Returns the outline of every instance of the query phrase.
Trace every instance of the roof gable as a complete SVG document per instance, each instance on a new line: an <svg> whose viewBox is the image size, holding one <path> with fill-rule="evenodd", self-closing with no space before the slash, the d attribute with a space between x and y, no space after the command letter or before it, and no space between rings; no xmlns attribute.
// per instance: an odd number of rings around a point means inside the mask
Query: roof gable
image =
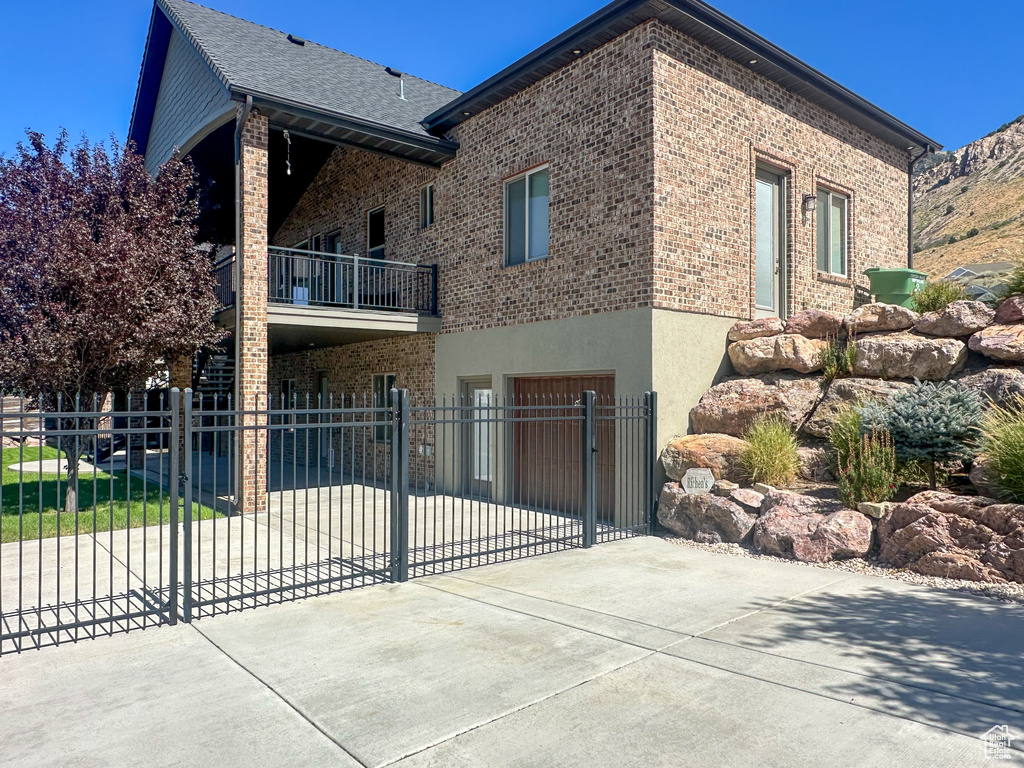
<svg viewBox="0 0 1024 768"><path fill-rule="evenodd" d="M404 75L404 99L399 97L398 78L388 73L384 66L308 41L296 45L287 34L183 0L158 0L158 4L196 46L214 71L231 90L251 95L284 98L299 105L353 117L426 137L427 133L420 123L430 113L458 96L458 91L409 75Z"/></svg>

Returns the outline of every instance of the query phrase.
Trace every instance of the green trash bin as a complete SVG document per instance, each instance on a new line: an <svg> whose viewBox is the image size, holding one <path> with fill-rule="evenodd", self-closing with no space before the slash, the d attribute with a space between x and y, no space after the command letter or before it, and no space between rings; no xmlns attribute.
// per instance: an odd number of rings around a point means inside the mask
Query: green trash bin
<svg viewBox="0 0 1024 768"><path fill-rule="evenodd" d="M910 268L891 269L871 268L866 270L864 274L870 279L870 290L875 302L899 305L908 308L912 308L911 296L914 291L924 286L926 281L927 274Z"/></svg>

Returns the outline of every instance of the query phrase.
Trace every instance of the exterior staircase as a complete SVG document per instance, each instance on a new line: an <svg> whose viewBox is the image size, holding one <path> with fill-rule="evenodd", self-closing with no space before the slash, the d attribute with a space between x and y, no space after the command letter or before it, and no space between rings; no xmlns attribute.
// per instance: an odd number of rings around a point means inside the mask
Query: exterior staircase
<svg viewBox="0 0 1024 768"><path fill-rule="evenodd" d="M212 354L204 359L200 357L196 362L197 369L200 365L196 394L204 396L225 396L233 394L235 381L235 357L223 354Z"/></svg>

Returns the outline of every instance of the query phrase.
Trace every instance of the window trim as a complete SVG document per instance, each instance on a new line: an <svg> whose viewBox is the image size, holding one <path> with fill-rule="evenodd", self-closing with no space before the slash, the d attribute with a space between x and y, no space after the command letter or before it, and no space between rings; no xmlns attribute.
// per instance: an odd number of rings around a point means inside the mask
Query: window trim
<svg viewBox="0 0 1024 768"><path fill-rule="evenodd" d="M544 260L550 256L550 163L543 163L503 179L503 229L502 233L503 247L502 267L507 268L523 265ZM547 251L545 255L529 258L529 177L542 171L548 171L549 194L548 198L549 212L549 223L548 230L549 238ZM526 192L524 216L525 240L527 253L524 261L513 264L509 263L508 243L509 225L508 193L509 185L521 179L526 179Z"/></svg>
<svg viewBox="0 0 1024 768"><path fill-rule="evenodd" d="M419 206L419 229L422 231L431 228L435 222L435 197L436 193L435 182L431 182L420 187ZM425 205L425 199L429 198L429 205Z"/></svg>
<svg viewBox="0 0 1024 768"><path fill-rule="evenodd" d="M388 402L391 389L397 388L397 373L373 373L371 377L371 393L373 410L392 408L392 403ZM373 441L379 443L391 443L391 431L387 424L373 426ZM377 398L377 380L383 380L384 387L382 392L383 402L378 405ZM393 386L387 388L387 382L390 377Z"/></svg>
<svg viewBox="0 0 1024 768"><path fill-rule="evenodd" d="M826 232L827 250L824 270L820 263L822 244L819 237L821 219L816 219L815 226L815 237L816 245L815 250L816 272L820 275L833 278L848 279L851 273L850 254L851 210L853 197L850 193L841 191L824 184L817 184L815 194L818 201L815 212L816 217L824 216L824 224ZM839 272L832 271L832 225L831 214L833 197L844 200L843 245L842 259L843 263L843 271ZM820 197L823 193L827 195L826 204L823 211Z"/></svg>
<svg viewBox="0 0 1024 768"><path fill-rule="evenodd" d="M365 218L366 228L366 250L368 258L383 260L386 256L386 252L379 256L372 255L372 250L384 250L386 247L386 217L385 220L385 232L384 243L376 248L371 249L370 244L370 216L375 213L385 214L385 206L381 205L367 210Z"/></svg>

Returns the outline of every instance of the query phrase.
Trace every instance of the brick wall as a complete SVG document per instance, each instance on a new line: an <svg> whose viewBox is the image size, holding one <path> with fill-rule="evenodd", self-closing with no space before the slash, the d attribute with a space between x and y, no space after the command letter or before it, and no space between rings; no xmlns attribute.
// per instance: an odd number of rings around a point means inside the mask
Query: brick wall
<svg viewBox="0 0 1024 768"><path fill-rule="evenodd" d="M651 305L714 315L746 317L753 313L753 193L757 162L772 164L789 175L788 310L810 307L849 310L867 267L905 265L906 154L657 21L651 20L456 127L459 155L436 170L351 149L337 149L274 239L276 244L289 246L311 235L340 229L345 252L366 252L366 211L384 205L389 259L438 264L443 332L464 331ZM550 257L536 262L503 269L503 180L543 162L550 167ZM801 212L801 195L813 193L819 183L851 195L849 278L817 274L814 215ZM436 224L427 230L419 230L419 188L434 181Z"/></svg>
<svg viewBox="0 0 1024 768"><path fill-rule="evenodd" d="M865 286L864 268L906 266L907 152L874 137L659 22L651 22L650 35L654 48L655 198L655 306L726 316L753 316L754 212L754 178L759 160L788 173L788 311L809 307L847 311L854 305L855 285ZM850 195L849 279L817 274L815 215L801 212L802 194L814 194L819 183Z"/></svg>
<svg viewBox="0 0 1024 768"><path fill-rule="evenodd" d="M366 253L366 210L384 204L388 258L438 264L443 332L464 331L649 305L651 296L653 166L651 52L645 48L646 27L632 30L459 126L453 133L461 148L457 156L437 171L355 150L337 149L274 239L275 245L290 246L310 235L341 228L346 252ZM503 179L544 163L550 168L550 256L545 260L503 268ZM435 180L435 226L419 232L419 188Z"/></svg>
<svg viewBox="0 0 1024 768"><path fill-rule="evenodd" d="M305 394L310 393L311 407L315 408L318 391L318 372L324 371L328 378L333 408L372 407L372 383L374 374L396 374L396 387L408 389L414 405L431 402L434 395L434 334L416 334L270 357L269 384L276 408L280 405L282 379L293 379L300 398L299 407L305 407ZM336 467L343 462L345 471L381 479L386 478L390 452L389 444L376 442L371 428L335 428L329 436L336 453ZM410 432L410 461L417 478L433 478L433 432L422 426L412 425ZM301 465L304 461L306 440L301 436L275 441L272 447L271 470L283 456L286 463L294 456ZM310 440L311 450L317 446L315 433Z"/></svg>

